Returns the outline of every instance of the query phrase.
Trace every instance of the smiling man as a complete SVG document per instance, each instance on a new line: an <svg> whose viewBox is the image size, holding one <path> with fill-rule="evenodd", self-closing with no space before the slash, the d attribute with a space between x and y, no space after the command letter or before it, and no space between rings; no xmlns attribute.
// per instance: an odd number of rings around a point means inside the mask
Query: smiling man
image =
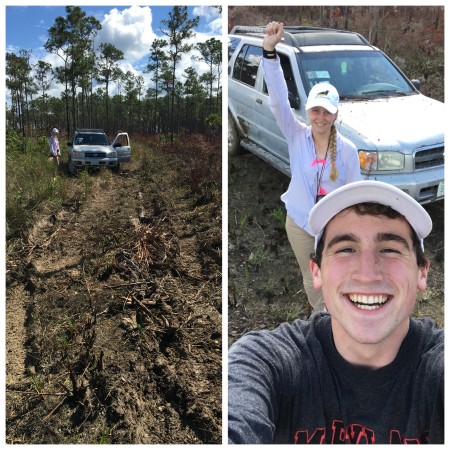
<svg viewBox="0 0 450 450"><path fill-rule="evenodd" d="M405 193L390 185L375 181L361 181L346 185L330 193L317 203L310 213L309 224L315 236L315 251L311 258L311 270L315 288L322 289L327 312L314 314L309 321L296 320L293 324L283 324L275 330L249 333L236 342L229 352L229 443L291 443L295 444L366 443L373 444L444 443L444 335L430 319L411 319L417 293L426 289L429 264L423 249L423 239L432 231L431 219L423 207Z"/></svg>

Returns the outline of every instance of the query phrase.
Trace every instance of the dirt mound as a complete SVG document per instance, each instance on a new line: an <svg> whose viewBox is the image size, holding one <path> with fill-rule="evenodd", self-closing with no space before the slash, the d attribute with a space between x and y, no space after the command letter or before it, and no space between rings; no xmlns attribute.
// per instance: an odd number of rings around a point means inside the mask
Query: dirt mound
<svg viewBox="0 0 450 450"><path fill-rule="evenodd" d="M7 357L6 430L8 443L85 444L103 443L166 444L221 443L221 210L218 201L199 201L180 180L183 176L179 166L159 155L143 170L132 165L120 174L106 172L72 179L74 194L60 211L41 217L30 231L28 242L9 246L7 258Z"/></svg>

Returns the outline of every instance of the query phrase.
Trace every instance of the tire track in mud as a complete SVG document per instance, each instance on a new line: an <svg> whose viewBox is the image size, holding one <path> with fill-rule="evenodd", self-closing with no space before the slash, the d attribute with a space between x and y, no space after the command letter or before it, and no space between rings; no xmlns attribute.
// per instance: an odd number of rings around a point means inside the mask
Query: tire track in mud
<svg viewBox="0 0 450 450"><path fill-rule="evenodd" d="M132 169L119 175L106 173L90 178L93 184L82 202L73 200L57 214L40 219L31 231L28 245L10 255L7 294L7 348L12 349L7 358L7 438L9 443L221 443L221 236L220 205L196 204L184 192L173 188L174 172L156 179ZM13 311L24 311L22 317Z"/></svg>

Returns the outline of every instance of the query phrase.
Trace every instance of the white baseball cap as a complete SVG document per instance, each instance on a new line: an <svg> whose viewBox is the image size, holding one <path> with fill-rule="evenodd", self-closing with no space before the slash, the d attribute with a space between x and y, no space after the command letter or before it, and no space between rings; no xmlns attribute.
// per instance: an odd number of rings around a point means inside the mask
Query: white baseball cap
<svg viewBox="0 0 450 450"><path fill-rule="evenodd" d="M320 106L324 108L334 115L338 109L339 98L339 94L334 86L327 82L322 82L313 86L309 93L305 109L308 110L314 107Z"/></svg>
<svg viewBox="0 0 450 450"><path fill-rule="evenodd" d="M59 130L57 128L53 128L52 131L52 133L59 133Z"/></svg>
<svg viewBox="0 0 450 450"><path fill-rule="evenodd" d="M416 233L420 241L423 249L423 239L428 236L432 228L432 221L428 213L419 203L406 193L393 185L379 181L368 180L364 180L347 184L331 192L316 203L310 212L309 217L309 225L312 232L315 237L315 251L326 226L331 219L337 214L350 206L361 203L370 202L377 203L389 206L404 216Z"/></svg>

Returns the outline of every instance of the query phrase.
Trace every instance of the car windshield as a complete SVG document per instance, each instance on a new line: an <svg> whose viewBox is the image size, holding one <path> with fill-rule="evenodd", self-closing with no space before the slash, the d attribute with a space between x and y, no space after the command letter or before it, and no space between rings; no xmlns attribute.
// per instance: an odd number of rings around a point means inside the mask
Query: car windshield
<svg viewBox="0 0 450 450"><path fill-rule="evenodd" d="M76 138L75 139L75 144L78 145L110 145L107 136L103 134L81 133L83 134L77 134Z"/></svg>
<svg viewBox="0 0 450 450"><path fill-rule="evenodd" d="M411 95L416 92L401 73L381 52L373 51L360 51L304 52L297 54L298 61L308 94L312 86L320 82L327 81L337 88L341 99L354 98L366 99L375 97Z"/></svg>

